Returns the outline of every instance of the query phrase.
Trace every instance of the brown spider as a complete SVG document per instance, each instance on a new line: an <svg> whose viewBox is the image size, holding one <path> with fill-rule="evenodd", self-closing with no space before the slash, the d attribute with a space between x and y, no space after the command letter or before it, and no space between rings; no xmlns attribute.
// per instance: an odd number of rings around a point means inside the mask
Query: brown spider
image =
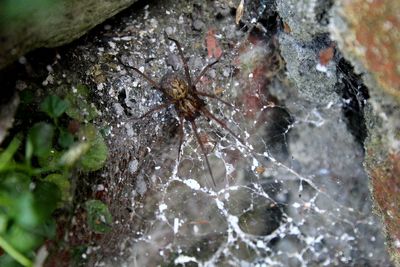
<svg viewBox="0 0 400 267"><path fill-rule="evenodd" d="M203 69L194 81L192 80L186 59L184 56L182 48L180 44L176 39L166 36L170 40L176 44L178 51L183 63L185 74L169 72L163 76L159 85L147 75L136 68L123 63L121 59L116 57L123 66L133 70L139 74L149 82L154 88L162 93L166 102L151 109L143 115L139 117L139 119L147 116L155 112L173 105L179 117L179 137L178 160L179 160L181 152L181 147L183 142L184 132L183 126L184 120L190 122L205 159L213 184L216 185L204 145L201 140L196 126L195 119L201 115L216 122L223 128L228 131L231 135L244 144L243 140L230 129L227 126L223 121L213 115L206 107L206 102L200 97L206 97L215 99L233 108L231 104L221 99L215 95L199 91L195 88L201 78L208 70L210 68L219 61L219 58L206 66Z"/></svg>

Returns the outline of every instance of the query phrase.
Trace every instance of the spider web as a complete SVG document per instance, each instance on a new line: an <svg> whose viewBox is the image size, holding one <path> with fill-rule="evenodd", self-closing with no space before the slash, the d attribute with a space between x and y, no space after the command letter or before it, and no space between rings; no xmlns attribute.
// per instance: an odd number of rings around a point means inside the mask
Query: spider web
<svg viewBox="0 0 400 267"><path fill-rule="evenodd" d="M285 69L273 36L243 33L235 40L238 45L200 81L199 90L216 92L222 87L221 98L233 104L231 108L218 101L207 99L207 107L212 113L226 122L229 128L246 141L244 145L214 122L201 117L196 120L202 141L205 145L217 185L213 186L199 145L189 125L185 123L185 139L180 160L177 155L178 119L173 107L139 120L133 119L163 101L162 96L138 77L119 67L107 85L117 93L119 100L111 105L119 116L113 128L113 150L107 173L111 176L107 184L112 195L111 208L115 221L114 232L104 239L101 248L117 247L118 254L113 257L92 257L96 266L122 264L129 266L183 265L188 266L331 266L388 265L379 223L371 213L371 202L369 198L368 179L362 168L363 149L348 130L341 101L316 104L303 99L285 75ZM159 58L177 52L175 46L165 41L155 40L159 33L144 34L143 42L130 52L132 45L123 31L112 40L123 47L118 51L111 49L107 53L112 55L121 54L134 66L146 66L147 73L154 73L153 77L165 73L165 61ZM188 62L193 74L208 62L194 53ZM158 21L150 14L157 13L156 9L146 8L141 16L147 16L150 24ZM128 27L150 27L133 20ZM188 41L183 44L186 53L194 52L187 46ZM155 59L145 63L142 54ZM264 42L251 42L252 38L262 38Z"/></svg>

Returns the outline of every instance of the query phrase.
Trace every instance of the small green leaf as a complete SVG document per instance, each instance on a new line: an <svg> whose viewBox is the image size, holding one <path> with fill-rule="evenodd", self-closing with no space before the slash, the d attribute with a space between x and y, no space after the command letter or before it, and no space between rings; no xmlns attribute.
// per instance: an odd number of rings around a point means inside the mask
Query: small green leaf
<svg viewBox="0 0 400 267"><path fill-rule="evenodd" d="M32 229L36 227L42 220L39 214L37 214L34 205L34 198L32 193L30 192L26 192L23 194L15 199L15 206L13 210L12 209L13 214L12 214L18 224L25 228Z"/></svg>
<svg viewBox="0 0 400 267"><path fill-rule="evenodd" d="M64 203L65 202L69 201L71 194L70 189L71 191L71 185L68 179L68 178L61 174L56 173L48 175L44 179L44 181L50 182L54 183L58 187L61 192L61 199Z"/></svg>
<svg viewBox="0 0 400 267"><path fill-rule="evenodd" d="M49 220L35 228L35 233L41 236L43 236L49 239L51 239L55 238L56 234L56 224L54 219L52 218L49 219Z"/></svg>
<svg viewBox="0 0 400 267"><path fill-rule="evenodd" d="M51 182L42 181L44 182L38 182L33 192L34 196L34 205L36 214L40 217L42 223L49 218L54 210L57 208L58 203L61 199L61 192L57 185Z"/></svg>
<svg viewBox="0 0 400 267"><path fill-rule="evenodd" d="M21 267L21 264L14 258L9 255L10 254L5 253L1 256L0 257L0 266L9 267ZM31 265L28 265L26 264L22 266L31 266L32 264L30 263ZM26 263L30 262L28 258L26 262Z"/></svg>
<svg viewBox="0 0 400 267"><path fill-rule="evenodd" d="M104 137L108 136L111 132L111 128L109 127L103 127L105 128L101 128L100 131L101 135Z"/></svg>
<svg viewBox="0 0 400 267"><path fill-rule="evenodd" d="M32 232L26 230L19 226L15 224L14 224L4 237L10 244L14 248L18 251L24 253L32 250L36 248L40 245L40 243L44 241L43 238L37 235Z"/></svg>
<svg viewBox="0 0 400 267"><path fill-rule="evenodd" d="M45 98L45 99L40 106L41 110L46 113L52 118L57 118L59 117L67 110L68 106L68 102L63 100L57 96L55 95L51 95Z"/></svg>
<svg viewBox="0 0 400 267"><path fill-rule="evenodd" d="M0 172L4 167L8 166L7 165L13 157L15 153L18 149L21 143L21 142L18 136L16 137L13 138L13 139L6 149L0 153Z"/></svg>
<svg viewBox="0 0 400 267"><path fill-rule="evenodd" d="M110 231L112 222L112 217L108 209L107 205L98 200L90 200L85 203L85 207L88 215L87 217L88 221L88 224L92 231L99 233L106 233Z"/></svg>
<svg viewBox="0 0 400 267"><path fill-rule="evenodd" d="M8 220L8 216L5 214L1 214L0 212L0 234L2 234L7 230Z"/></svg>
<svg viewBox="0 0 400 267"><path fill-rule="evenodd" d="M66 130L64 129L60 129L60 134L58 138L58 144L63 148L68 148L73 144L74 140L74 136Z"/></svg>
<svg viewBox="0 0 400 267"><path fill-rule="evenodd" d="M89 149L91 145L87 142L81 142L73 145L62 155L59 161L59 164L63 166L70 167L76 163Z"/></svg>
<svg viewBox="0 0 400 267"><path fill-rule="evenodd" d="M25 152L25 158L26 162L30 162L33 155L33 146L32 139L31 141L28 137L26 141Z"/></svg>
<svg viewBox="0 0 400 267"><path fill-rule="evenodd" d="M13 198L20 195L21 194L25 191L29 191L29 185L31 181L31 177L25 174L18 172L10 172L0 176L0 188L1 188L0 192L3 192L9 195Z"/></svg>
<svg viewBox="0 0 400 267"><path fill-rule="evenodd" d="M23 227L27 229L35 229L41 224L49 220L50 216L57 206L58 202L59 202L61 193L57 186L53 183L47 182L37 182L33 191L34 192L25 192L19 196L15 200L15 206L12 211L16 222Z"/></svg>
<svg viewBox="0 0 400 267"><path fill-rule="evenodd" d="M92 120L98 116L98 111L93 103L89 102L89 90L87 86L83 85L78 85L75 91L68 91L66 96L66 100L69 105L68 109L66 110L66 114L70 117L80 122L87 122Z"/></svg>
<svg viewBox="0 0 400 267"><path fill-rule="evenodd" d="M78 84L76 88L77 89L77 93L81 96L85 98L88 98L90 93L90 91L88 87L86 85L82 84Z"/></svg>
<svg viewBox="0 0 400 267"><path fill-rule="evenodd" d="M87 140L90 145L89 149L82 157L80 161L80 165L84 171L94 171L99 169L103 167L108 155L108 149L102 136L94 126L89 124L82 128L79 134L81 138Z"/></svg>
<svg viewBox="0 0 400 267"><path fill-rule="evenodd" d="M51 125L44 122L39 122L34 125L30 130L28 134L27 147L27 151L30 145L31 146L33 155L40 157L43 157L49 154L51 150L53 137L54 133L54 127Z"/></svg>
<svg viewBox="0 0 400 267"><path fill-rule="evenodd" d="M72 248L71 257L71 263L70 261L71 266L82 267L87 266L87 262L88 258L87 257L83 258L82 255L86 253L88 248L88 245L80 245Z"/></svg>
<svg viewBox="0 0 400 267"><path fill-rule="evenodd" d="M60 151L55 150L51 150L49 154L45 156L38 158L39 165L44 168L46 167L53 168L58 168L59 166L59 162L62 155Z"/></svg>

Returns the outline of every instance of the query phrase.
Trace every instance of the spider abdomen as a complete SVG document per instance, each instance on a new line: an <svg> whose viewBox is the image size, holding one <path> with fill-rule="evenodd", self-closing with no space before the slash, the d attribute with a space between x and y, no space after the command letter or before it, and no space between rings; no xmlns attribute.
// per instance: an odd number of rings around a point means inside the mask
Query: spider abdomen
<svg viewBox="0 0 400 267"><path fill-rule="evenodd" d="M202 99L194 97L188 94L186 98L179 101L175 104L176 111L187 120L190 121L194 121L200 114L199 110L200 111L203 106L205 106L205 102Z"/></svg>
<svg viewBox="0 0 400 267"><path fill-rule="evenodd" d="M167 98L171 99L173 101L178 101L182 99L185 99L188 95L189 90L189 86L182 75L174 73L166 73L161 80L160 85L163 91Z"/></svg>

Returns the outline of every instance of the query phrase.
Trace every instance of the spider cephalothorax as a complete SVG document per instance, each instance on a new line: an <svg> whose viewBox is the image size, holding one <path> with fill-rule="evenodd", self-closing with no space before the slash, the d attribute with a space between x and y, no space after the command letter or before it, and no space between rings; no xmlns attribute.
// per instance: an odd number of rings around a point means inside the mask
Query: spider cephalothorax
<svg viewBox="0 0 400 267"><path fill-rule="evenodd" d="M244 143L241 138L236 135L233 131L228 128L224 122L213 115L206 107L206 103L201 97L213 98L227 105L232 107L232 105L212 94L198 91L195 87L201 78L211 66L218 62L218 59L204 67L203 69L193 82L189 70L187 61L183 54L183 51L179 42L172 38L167 36L167 38L175 43L183 63L185 73L184 74L169 72L163 76L159 84L157 83L147 75L136 68L125 64L118 57L118 59L122 65L135 71L148 81L154 88L162 93L166 102L153 108L139 118L142 118L166 107L173 105L178 115L180 123L179 134L179 141L178 158L179 160L184 133L183 122L184 124L184 119L190 123L203 154L211 177L214 185L216 186L214 178L203 143L200 138L195 121L195 119L202 115L211 120L216 122L243 144Z"/></svg>
<svg viewBox="0 0 400 267"><path fill-rule="evenodd" d="M190 90L190 86L181 74L169 72L161 78L160 84L161 88L165 97L171 101L175 106L175 108L179 116L182 116L185 120L190 121L194 121L200 114L201 109L206 106L206 104L203 99L200 98Z"/></svg>

